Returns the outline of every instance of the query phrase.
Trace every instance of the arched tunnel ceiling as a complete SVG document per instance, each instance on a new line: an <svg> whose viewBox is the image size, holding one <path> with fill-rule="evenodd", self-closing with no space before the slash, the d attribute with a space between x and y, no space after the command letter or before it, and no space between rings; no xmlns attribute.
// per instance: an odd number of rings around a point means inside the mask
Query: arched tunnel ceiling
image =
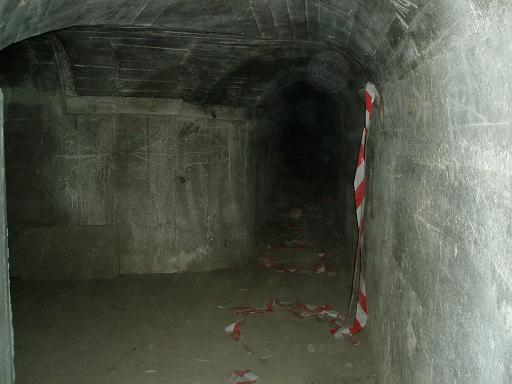
<svg viewBox="0 0 512 384"><path fill-rule="evenodd" d="M42 33L73 26L100 25L138 26L188 31L234 35L268 39L321 41L328 40L349 51L352 56L369 60L380 46L386 48L394 37L386 34L393 22L407 23L426 0L419 0L151 0L4 0L0 6L0 46L4 47L14 42Z"/></svg>
<svg viewBox="0 0 512 384"><path fill-rule="evenodd" d="M292 83L307 80L314 83L320 91L331 93L345 91L346 83L345 78L353 79L359 77L358 66L346 64L349 59L327 44L304 41L290 41L283 45L281 41L190 33L129 27L82 27L62 30L35 37L9 47L0 53L0 75L12 85L29 76L40 91L56 89L61 86L71 96L119 96L182 99L200 103L248 106L255 106L275 96L283 88Z"/></svg>
<svg viewBox="0 0 512 384"><path fill-rule="evenodd" d="M74 89L78 95L138 96L180 98L198 101L238 104L256 103L273 83L285 83L291 77L307 77L311 59L320 55L333 58L337 65L327 69L333 72L345 71L344 76L354 77L348 65L341 66L347 59L329 45L302 41L290 40L285 44L281 41L240 37L228 35L210 35L141 28L87 28L63 30L55 33L73 75Z"/></svg>
<svg viewBox="0 0 512 384"><path fill-rule="evenodd" d="M233 104L258 100L293 77L300 77L308 70L311 59L328 52L339 64L339 73L334 76L364 82L369 72L374 71L377 58L384 55L393 56L404 37L408 24L420 7L419 1L399 0L148 0L34 0L30 1L6 0L0 8L0 42L4 46L34 35L71 26L76 27L55 32L56 40L66 58L59 63L68 65L73 75L74 89L78 95L110 95L166 97L225 102Z"/></svg>

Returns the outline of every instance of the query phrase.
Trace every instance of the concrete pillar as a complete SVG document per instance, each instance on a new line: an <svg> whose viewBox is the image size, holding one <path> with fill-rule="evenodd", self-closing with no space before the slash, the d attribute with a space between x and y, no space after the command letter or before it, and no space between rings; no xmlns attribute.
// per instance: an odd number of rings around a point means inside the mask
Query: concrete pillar
<svg viewBox="0 0 512 384"><path fill-rule="evenodd" d="M10 384L14 384L13 347L13 338L12 319L10 299L8 264L7 230L6 209L5 180L4 152L3 133L3 95L0 89L0 383Z"/></svg>

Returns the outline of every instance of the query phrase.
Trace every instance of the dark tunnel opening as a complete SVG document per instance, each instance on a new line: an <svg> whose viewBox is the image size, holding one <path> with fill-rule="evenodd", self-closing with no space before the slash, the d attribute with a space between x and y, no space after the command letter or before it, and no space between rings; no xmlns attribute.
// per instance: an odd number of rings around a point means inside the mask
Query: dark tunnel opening
<svg viewBox="0 0 512 384"><path fill-rule="evenodd" d="M327 92L325 88L308 78L303 78L292 82L277 90L272 96L268 112L277 133L274 138L275 164L274 180L264 209L265 215L258 238L261 244L267 247L260 251L266 261L282 266L283 271L307 268L314 264L318 255L329 254L330 268L347 277L351 275L350 242L339 242L345 234L338 204L337 196L340 189L347 191L350 187L350 183L342 178L353 166L350 162L354 156L353 149L343 138L342 123L343 104L347 102L339 92ZM348 302L348 297L345 293L337 304ZM346 156L345 150L353 155ZM347 211L341 216L350 215Z"/></svg>
<svg viewBox="0 0 512 384"><path fill-rule="evenodd" d="M304 192L309 191L315 194L321 192L334 195L337 187L341 160L340 151L342 144L340 125L341 112L339 95L330 95L317 90L308 80L290 85L279 93L276 102L278 111L272 111L276 117L278 126L282 131L279 146L281 165L279 172L280 179L295 180L297 190Z"/></svg>

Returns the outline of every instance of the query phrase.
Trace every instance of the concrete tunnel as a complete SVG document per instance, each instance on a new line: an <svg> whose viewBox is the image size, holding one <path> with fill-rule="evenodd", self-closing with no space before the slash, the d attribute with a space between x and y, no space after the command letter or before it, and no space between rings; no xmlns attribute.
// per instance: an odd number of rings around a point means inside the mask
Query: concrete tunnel
<svg viewBox="0 0 512 384"><path fill-rule="evenodd" d="M48 383L283 383L477 384L512 383L512 85L512 4L505 0L187 0L4 0L0 1L0 81L2 112L0 307L0 384ZM365 84L375 84L378 94L366 149L366 203L361 264L355 256L358 242L353 183L365 116ZM366 284L368 325L357 335L333 338L328 329L353 324L358 283L352 278L360 263Z"/></svg>

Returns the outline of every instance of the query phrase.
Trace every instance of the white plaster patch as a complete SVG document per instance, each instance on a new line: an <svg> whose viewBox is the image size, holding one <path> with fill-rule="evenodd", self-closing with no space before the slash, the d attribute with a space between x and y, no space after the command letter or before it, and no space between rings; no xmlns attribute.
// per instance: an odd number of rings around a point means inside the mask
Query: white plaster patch
<svg viewBox="0 0 512 384"><path fill-rule="evenodd" d="M416 349L417 344L417 340L413 329L411 320L409 317L407 324L407 349L409 358L412 358L412 356Z"/></svg>
<svg viewBox="0 0 512 384"><path fill-rule="evenodd" d="M397 11L396 15L400 17L400 15L404 17L409 15L413 10L414 9L418 9L418 8L417 4L410 0L389 0L390 3L395 7Z"/></svg>
<svg viewBox="0 0 512 384"><path fill-rule="evenodd" d="M195 250L191 252L180 251L177 259L172 260L172 272L182 272L187 271L190 264L202 260L208 259L212 252L211 248L207 245L205 246L200 246Z"/></svg>
<svg viewBox="0 0 512 384"><path fill-rule="evenodd" d="M500 310L503 314L505 321L505 325L506 329L508 332L512 332L512 306L508 304L503 304Z"/></svg>

